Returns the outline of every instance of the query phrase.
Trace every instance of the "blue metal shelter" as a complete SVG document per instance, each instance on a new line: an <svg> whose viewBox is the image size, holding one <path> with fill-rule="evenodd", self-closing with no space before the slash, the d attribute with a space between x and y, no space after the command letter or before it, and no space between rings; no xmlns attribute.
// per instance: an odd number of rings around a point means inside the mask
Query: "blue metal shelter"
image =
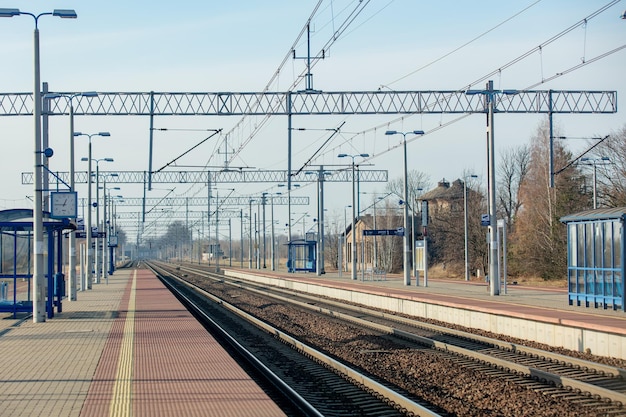
<svg viewBox="0 0 626 417"><path fill-rule="evenodd" d="M624 230L624 226L626 219L626 207L606 208L590 210L562 217L560 221L567 224L568 266L568 290L570 306L575 302L579 307L583 301L588 308L592 302L596 309L601 304L605 309L610 305L614 310L619 308L625 311L625 284L624 280L625 272L626 244Z"/></svg>
<svg viewBox="0 0 626 417"><path fill-rule="evenodd" d="M317 242L314 240L294 240L288 243L288 257L287 266L288 272L292 273L301 271L304 272L316 272L316 248Z"/></svg>
<svg viewBox="0 0 626 417"><path fill-rule="evenodd" d="M32 287L32 241L33 219L32 209L12 209L0 211L0 312L11 312L15 317L18 312L32 312L33 308L31 295ZM43 212L43 219L44 236L47 242L46 278L47 282L46 310L48 318L53 318L55 305L60 313L62 309L61 301L65 293L65 280L62 271L62 231L66 229L74 230L76 226L67 219L51 219L49 212Z"/></svg>

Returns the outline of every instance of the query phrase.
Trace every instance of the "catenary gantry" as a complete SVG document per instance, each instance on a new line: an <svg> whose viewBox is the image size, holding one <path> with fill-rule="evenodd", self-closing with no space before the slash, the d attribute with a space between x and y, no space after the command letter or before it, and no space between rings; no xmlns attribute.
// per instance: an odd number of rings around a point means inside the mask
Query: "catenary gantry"
<svg viewBox="0 0 626 417"><path fill-rule="evenodd" d="M486 108L483 95L466 95L465 90L447 91L383 91L339 92L309 91L291 92L101 92L95 97L76 96L73 102L75 115L133 115L140 116L205 115L211 116L256 115L297 115L433 113L484 113ZM617 110L616 91L519 90L515 95L497 96L495 106L498 112L515 113L613 113ZM0 116L32 115L32 93L1 93L0 98ZM68 115L70 110L68 100L51 100L47 115ZM58 94L73 95L73 91Z"/></svg>
<svg viewBox="0 0 626 417"><path fill-rule="evenodd" d="M195 184L238 183L282 183L287 182L289 175L287 170L228 170L224 171L161 171L152 173L152 183L169 184L191 183ZM107 176L108 184L139 184L147 182L148 171L100 171L101 176ZM386 182L388 172L384 170L374 170L360 169L358 181L367 182ZM350 182L352 178L352 171L348 169L331 171L325 170L324 182ZM314 182L318 180L317 176L304 171L291 176L291 181L302 182ZM69 183L69 172L56 172L49 176L50 184L62 184L59 180ZM86 184L88 179L88 171L75 172L75 182ZM33 172L23 172L22 177L22 184L33 184Z"/></svg>

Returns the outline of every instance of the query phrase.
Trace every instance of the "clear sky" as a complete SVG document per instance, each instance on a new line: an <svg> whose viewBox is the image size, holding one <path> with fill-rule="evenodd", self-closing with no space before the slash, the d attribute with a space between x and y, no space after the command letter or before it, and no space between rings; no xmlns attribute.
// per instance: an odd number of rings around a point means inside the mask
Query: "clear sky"
<svg viewBox="0 0 626 417"><path fill-rule="evenodd" d="M51 91L143 92L147 91L230 92L286 91L303 71L305 60L286 58L319 1L315 0L283 1L109 1L103 2L31 0L0 0L0 7L38 13L59 9L76 9L78 20L66 20L48 16L40 18L41 80L48 82ZM326 91L421 90L459 90L550 40L611 2L604 0L419 1L411 0L324 0L312 17L311 51L316 55L323 45L331 44L324 59L314 63L313 88ZM443 178L453 180L473 171L486 183L485 117L475 115L453 122L459 115L418 115L404 116L294 117L294 127L309 129L294 134L293 166L298 169L321 145L330 133L315 129L333 129L345 121L342 130L312 163L329 165L342 163L337 153L369 153L371 168L388 170L390 179L402 176L401 136L385 137L384 130L425 130L424 138L409 141L409 168L427 173L433 186ZM626 90L626 48L573 71L568 70L626 44L626 21L619 18L626 8L626 2L621 1L512 66L492 76L496 89L617 90L619 110ZM93 158L111 157L116 159L101 170L148 170L148 117L77 117L75 130L84 132L111 131L111 138L94 138ZM0 209L30 206L31 186L22 185L20 173L32 170L32 120L28 117L4 117L0 119L0 171L2 179ZM3 58L0 64L0 93L28 92L33 90L33 19L27 16L0 19ZM172 129L155 134L154 169L159 168L201 141L208 134L200 129L220 129L230 133L241 117L163 117L155 120L155 127ZM231 164L262 169L286 169L287 118L274 116L260 129ZM622 110L614 115L564 115L554 117L560 134L572 137L603 136L624 126L626 119ZM496 152L528 142L543 118L539 115L496 115ZM53 170L68 171L68 117L56 117L50 121L50 146L56 151L49 164ZM222 136L208 141L177 162L182 166L223 165L225 147ZM344 205L351 204L349 184L328 184L326 205L331 217L343 220ZM239 148L264 118L247 118L229 137L228 148ZM247 196L270 190L272 185L235 184L235 195ZM177 185L171 196L206 196L206 187ZM315 189L310 185L293 192L311 197L311 207L294 207L294 212L315 214ZM79 161L87 152L86 141L79 137L76 147L77 170L86 170L86 164ZM142 187L124 185L119 192L126 197L141 197ZM302 36L295 47L298 57L306 55L306 36ZM155 185L148 197L161 197L169 186ZM385 184L362 184L362 191L380 192ZM571 140L567 144L575 152L587 146L583 140ZM275 211L282 224L288 220L285 208ZM541 81L563 72L569 73L545 83ZM86 197L86 187L78 186L79 197ZM280 76L268 84L280 67ZM295 89L304 89L303 80Z"/></svg>

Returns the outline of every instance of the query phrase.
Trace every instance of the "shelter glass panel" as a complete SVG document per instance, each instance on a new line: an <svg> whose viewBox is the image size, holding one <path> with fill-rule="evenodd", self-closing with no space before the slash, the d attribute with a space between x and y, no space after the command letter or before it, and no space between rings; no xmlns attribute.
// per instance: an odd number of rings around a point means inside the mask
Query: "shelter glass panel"
<svg viewBox="0 0 626 417"><path fill-rule="evenodd" d="M606 295L608 296L612 296L613 294L613 289L614 285L613 280L613 272L611 271L605 271L604 274L604 290Z"/></svg>
<svg viewBox="0 0 626 417"><path fill-rule="evenodd" d="M570 223L568 226L568 266L577 266L578 253L577 250L577 225L574 223Z"/></svg>
<svg viewBox="0 0 626 417"><path fill-rule="evenodd" d="M585 257L584 253L585 247L584 239L585 225L580 223L576 224L577 230L577 243L576 241L578 255L577 256L577 267L584 267L584 261Z"/></svg>
<svg viewBox="0 0 626 417"><path fill-rule="evenodd" d="M622 250L622 235L623 231L621 222L613 222L613 237L614 265L617 267L623 267Z"/></svg>
<svg viewBox="0 0 626 417"><path fill-rule="evenodd" d="M593 266L593 224L589 223L585 223L585 266L589 268Z"/></svg>
<svg viewBox="0 0 626 417"><path fill-rule="evenodd" d="M576 270L576 272L578 280L578 285L577 292L580 293L585 293L585 274L584 270Z"/></svg>
<svg viewBox="0 0 626 417"><path fill-rule="evenodd" d="M595 275L593 270L589 269L585 269L584 271L585 279L585 293L588 294L594 294L594 280L595 282L594 275Z"/></svg>
<svg viewBox="0 0 626 417"><path fill-rule="evenodd" d="M597 269L593 271L595 278L594 294L597 295L602 295L604 294L603 287L603 280L604 276L603 271Z"/></svg>
<svg viewBox="0 0 626 417"><path fill-rule="evenodd" d="M594 260L593 267L598 268L603 268L603 245L604 241L603 236L603 223L594 223Z"/></svg>
<svg viewBox="0 0 626 417"><path fill-rule="evenodd" d="M614 268L615 266L613 259L613 222L606 222L603 224L604 228L604 268Z"/></svg>

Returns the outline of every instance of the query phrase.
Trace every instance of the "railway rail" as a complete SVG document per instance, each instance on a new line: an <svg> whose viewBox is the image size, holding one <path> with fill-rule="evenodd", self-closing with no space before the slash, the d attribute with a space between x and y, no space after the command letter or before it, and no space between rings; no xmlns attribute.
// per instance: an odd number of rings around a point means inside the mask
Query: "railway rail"
<svg viewBox="0 0 626 417"><path fill-rule="evenodd" d="M566 415L568 406L574 408L573 415L626 415L626 391L625 370L554 353L430 324L359 306L353 306L343 303L304 294L295 294L283 289L263 287L210 274L196 266L174 265L162 265L185 276L186 280L193 281L198 285L207 286L211 281L227 293L226 287L242 292L234 298L241 298L241 294L252 291L257 299L270 297L276 303L290 303L294 308L310 310L310 314L322 314L335 320L348 320L351 324L377 331L380 337L393 340L396 347L388 349L371 349L371 354L390 355L403 349L425 349L436 353L437 362L447 363L451 374L462 369L472 374L478 374L507 386L513 384L541 395L548 402L544 406L562 410L555 414L546 414L548 409L538 410L533 415ZM457 414L460 410L450 409L441 403L434 403L453 414ZM393 376L389 376L389 382L395 384ZM476 410L489 406L477 405ZM450 388L440 387L443 392Z"/></svg>
<svg viewBox="0 0 626 417"><path fill-rule="evenodd" d="M173 275L173 271L160 265L146 263L213 333L217 332L221 341L227 343L235 357L245 361L248 369L258 378L262 378L262 383L285 409L286 413L295 416L354 416L365 415L388 416L445 416L449 414L438 412L436 407L419 404L406 396L345 365L272 326L250 315L219 298L189 285ZM257 329L251 329L251 322Z"/></svg>

